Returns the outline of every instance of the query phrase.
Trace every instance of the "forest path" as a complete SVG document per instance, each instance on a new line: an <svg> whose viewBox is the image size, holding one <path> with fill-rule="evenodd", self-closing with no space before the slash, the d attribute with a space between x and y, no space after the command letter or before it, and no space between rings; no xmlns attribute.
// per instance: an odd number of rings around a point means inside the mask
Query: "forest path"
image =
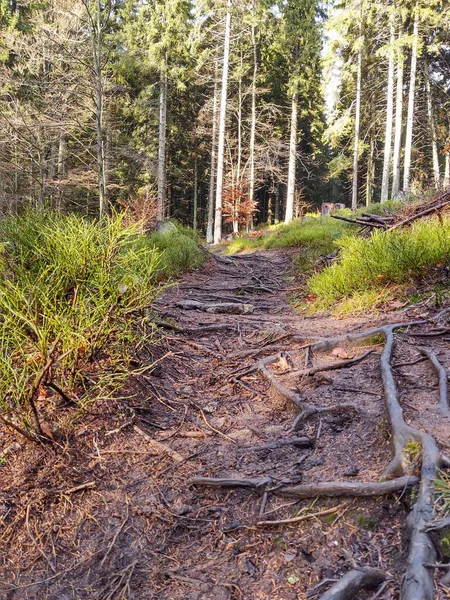
<svg viewBox="0 0 450 600"><path fill-rule="evenodd" d="M180 283L164 291L154 309L165 331L156 347L140 349L158 363L154 371L131 379L129 391L137 393L120 415L110 414L106 433L97 434L96 416L75 435L72 464L66 457L62 473L58 456L44 458L32 486L27 472L15 482L16 506L27 507L28 525L18 537L9 527L11 548L2 553L6 587L0 586L0 597L7 599L94 600L291 600L320 597L330 583L357 566L378 568L392 577L378 598L397 600L409 546L404 536L404 524L411 507L408 492L375 498L334 497L301 499L276 495L285 486L329 481L377 483L393 454L380 370L381 339L374 336L358 344L339 343L338 350L308 351L304 341L368 329L380 324L406 320L406 314L339 320L328 317L301 317L288 302L294 286L289 251L275 251L210 259L203 269L187 274ZM445 449L449 443L449 422L438 414L437 377L428 362L400 366L417 360L419 345L431 343L445 366L450 367L449 343L438 337L420 339L404 330L396 335L395 373L407 422L434 435ZM218 314L182 308L184 302L253 304L253 314ZM298 430L292 431L298 399L326 412L311 413ZM79 492L58 495L35 491L38 482L48 489L66 488L90 480L94 485ZM35 558L19 574L10 567L18 548ZM363 357L370 349L372 353L349 367L330 371L328 365ZM328 368L310 377L297 372L312 364ZM216 487L205 485L204 477L232 479ZM449 598L448 589L438 585L435 599ZM271 524L267 521L290 519L303 516L297 523ZM360 600L372 598L374 592L360 592ZM257 362L270 356L265 370ZM238 477L246 488L235 487ZM326 411L337 404L343 409Z"/></svg>

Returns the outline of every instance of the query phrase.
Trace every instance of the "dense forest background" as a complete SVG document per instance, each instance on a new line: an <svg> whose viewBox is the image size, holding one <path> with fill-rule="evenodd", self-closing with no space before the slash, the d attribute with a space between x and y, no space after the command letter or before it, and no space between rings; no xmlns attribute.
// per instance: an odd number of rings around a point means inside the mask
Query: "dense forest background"
<svg viewBox="0 0 450 600"><path fill-rule="evenodd" d="M450 13L444 0L390 1L346 0L325 5L315 0L260 1L221 0L106 0L0 0L0 211L5 214L29 205L98 216L113 207L131 206L140 215L161 219L172 217L206 232L208 241L221 239L223 231L249 229L254 223L292 219L310 205L318 206L323 202L342 202L352 207L449 185L450 115Z"/></svg>

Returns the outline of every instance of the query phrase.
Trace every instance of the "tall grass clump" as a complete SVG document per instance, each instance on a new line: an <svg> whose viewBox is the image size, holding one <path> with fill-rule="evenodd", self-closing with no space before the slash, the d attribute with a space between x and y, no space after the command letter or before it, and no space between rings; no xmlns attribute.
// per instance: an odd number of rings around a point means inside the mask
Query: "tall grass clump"
<svg viewBox="0 0 450 600"><path fill-rule="evenodd" d="M450 261L450 219L445 217L442 221L437 218L417 221L409 228L395 230L391 232L375 231L370 238L352 237L344 237L338 243L341 249L339 261L312 277L309 281L308 286L311 293L331 303L355 293L371 289L378 289L388 284L401 283L421 278L431 267Z"/></svg>
<svg viewBox="0 0 450 600"><path fill-rule="evenodd" d="M52 410L58 398L60 402L84 407L88 402L111 395L126 378L132 344L136 336L136 316L152 303L161 288L158 282L162 272L174 272L188 264L187 254L192 257L194 240L180 234L169 241L139 233L139 225L125 225L123 217L117 215L98 224L75 215L65 216L49 213L30 212L0 221L0 421L33 441L42 441L52 436L47 421L52 421Z"/></svg>

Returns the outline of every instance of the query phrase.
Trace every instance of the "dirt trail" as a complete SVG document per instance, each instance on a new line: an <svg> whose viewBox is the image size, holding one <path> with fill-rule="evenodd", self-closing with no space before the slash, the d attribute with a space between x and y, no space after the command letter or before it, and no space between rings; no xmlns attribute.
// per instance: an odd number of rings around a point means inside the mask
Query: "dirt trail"
<svg viewBox="0 0 450 600"><path fill-rule="evenodd" d="M397 600L408 549L403 527L411 505L408 491L377 498L340 497L302 500L278 496L276 490L284 486L338 480L342 482L376 482L393 456L379 364L382 347L378 338L354 345L339 344L339 352L306 353L304 341L375 326L360 319L301 318L290 306L290 260L288 252L273 251L226 259L211 259L203 270L187 275L180 284L166 291L155 307L166 333L157 346L158 367L129 382L136 397L104 414L91 415L59 452L47 451L37 458L21 451L0 473L0 561L0 597L7 599L190 600L286 600L318 598L332 582L354 567L376 567L390 576L379 598ZM444 447L449 448L449 423L438 414L437 378L428 361L396 368L395 372L407 423L433 434ZM291 429L298 410L260 371L252 369L257 360L282 352L267 369L277 382L312 405L322 408L344 404L344 409L311 415L297 432ZM252 303L254 314L216 314L179 308L179 301ZM396 335L395 363L414 362L424 341L405 332ZM200 477L254 480L255 489L193 485L191 479ZM374 352L352 367L294 376L294 371L362 356L368 349ZM433 337L433 347L445 367L450 367L448 342ZM267 521L291 519L298 516L308 517L295 523L272 525ZM448 588L438 584L435 599L450 598ZM379 321L395 322L407 316L384 315ZM105 431L96 433L100 419L105 419ZM361 592L357 598L372 598L375 592Z"/></svg>

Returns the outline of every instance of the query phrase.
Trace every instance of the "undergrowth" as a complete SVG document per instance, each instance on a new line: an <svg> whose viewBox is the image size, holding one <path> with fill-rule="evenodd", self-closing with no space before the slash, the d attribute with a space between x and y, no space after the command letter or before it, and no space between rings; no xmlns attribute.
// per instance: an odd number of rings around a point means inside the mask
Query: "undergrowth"
<svg viewBox="0 0 450 600"><path fill-rule="evenodd" d="M81 407L99 398L109 397L127 377L132 345L137 335L141 341L147 335L145 325L137 333L136 316L152 303L161 288L159 280L184 268L201 263L202 257L194 239L180 233L147 236L139 232L139 225L125 225L123 217L119 216L97 223L75 215L65 216L49 213L30 212L0 221L0 420L31 440L40 441L53 437L52 426L47 422L57 401Z"/></svg>
<svg viewBox="0 0 450 600"><path fill-rule="evenodd" d="M450 257L450 218L416 221L410 228L395 230L391 232L375 231L370 238L353 237L347 236L339 240L340 256L338 261L312 277L307 284L310 293L317 296L324 304L332 304L345 298L355 297L359 294L381 292L387 285L403 283L419 279L428 273L431 268L447 263Z"/></svg>

